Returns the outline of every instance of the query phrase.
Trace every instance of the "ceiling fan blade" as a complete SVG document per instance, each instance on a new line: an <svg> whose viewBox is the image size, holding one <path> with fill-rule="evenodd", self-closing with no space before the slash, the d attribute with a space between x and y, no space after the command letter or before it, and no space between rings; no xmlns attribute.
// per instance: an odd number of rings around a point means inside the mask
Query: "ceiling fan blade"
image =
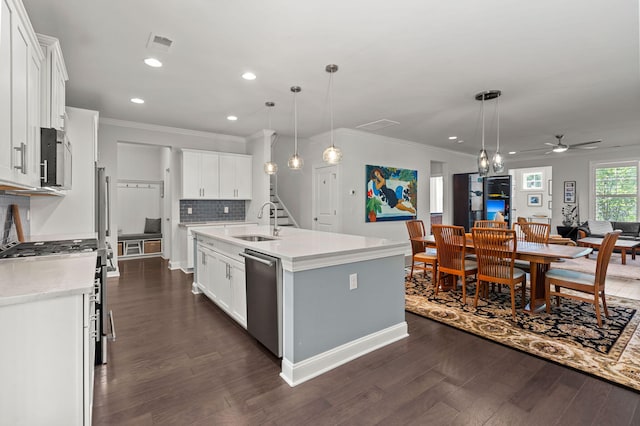
<svg viewBox="0 0 640 426"><path fill-rule="evenodd" d="M556 143L546 142L543 144L550 146L554 146L558 145Z"/></svg>
<svg viewBox="0 0 640 426"><path fill-rule="evenodd" d="M570 148L575 148L582 147L590 145L597 144L602 142L602 140L593 140L595 141L591 141L574 144L570 145Z"/></svg>
<svg viewBox="0 0 640 426"><path fill-rule="evenodd" d="M548 151L543 154L547 155L553 153L552 149L551 151Z"/></svg>

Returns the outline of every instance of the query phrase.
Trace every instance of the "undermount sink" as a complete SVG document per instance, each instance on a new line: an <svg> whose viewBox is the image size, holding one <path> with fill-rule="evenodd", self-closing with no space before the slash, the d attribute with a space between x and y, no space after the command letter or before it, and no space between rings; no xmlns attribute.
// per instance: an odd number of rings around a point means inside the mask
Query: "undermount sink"
<svg viewBox="0 0 640 426"><path fill-rule="evenodd" d="M234 236L234 238L236 238L241 239L246 241L257 242L268 241L277 240L277 238L263 235L241 235L239 236Z"/></svg>

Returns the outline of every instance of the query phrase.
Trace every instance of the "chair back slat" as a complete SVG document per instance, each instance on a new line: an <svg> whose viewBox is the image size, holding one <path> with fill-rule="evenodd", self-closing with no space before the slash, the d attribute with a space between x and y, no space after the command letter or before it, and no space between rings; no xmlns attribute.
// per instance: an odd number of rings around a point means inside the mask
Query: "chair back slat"
<svg viewBox="0 0 640 426"><path fill-rule="evenodd" d="M538 243L549 243L550 225L545 223L533 222L521 222L513 223L513 229L516 234L516 238L520 241L524 241Z"/></svg>
<svg viewBox="0 0 640 426"><path fill-rule="evenodd" d="M504 221L484 220L476 220L473 227L480 228L499 228L508 229L508 222Z"/></svg>
<svg viewBox="0 0 640 426"><path fill-rule="evenodd" d="M472 233L478 266L479 280L483 276L496 278L495 282L499 282L503 280L507 281L513 279L514 267L514 263L517 247L516 233L514 230L495 228L479 228L473 227Z"/></svg>
<svg viewBox="0 0 640 426"><path fill-rule="evenodd" d="M406 220L406 225L410 239L416 237L420 237L425 235L425 228L424 224L422 220ZM418 253L424 252L424 243L417 241L410 240L412 248L412 254L414 255Z"/></svg>
<svg viewBox="0 0 640 426"><path fill-rule="evenodd" d="M611 256L616 242L622 231L614 231L606 234L598 251L595 276L595 286L601 290L604 290L606 278L606 274Z"/></svg>
<svg viewBox="0 0 640 426"><path fill-rule="evenodd" d="M439 267L443 270L449 270L464 271L464 264L466 252L466 240L465 231L462 226L438 225L433 224L432 229L436 243Z"/></svg>

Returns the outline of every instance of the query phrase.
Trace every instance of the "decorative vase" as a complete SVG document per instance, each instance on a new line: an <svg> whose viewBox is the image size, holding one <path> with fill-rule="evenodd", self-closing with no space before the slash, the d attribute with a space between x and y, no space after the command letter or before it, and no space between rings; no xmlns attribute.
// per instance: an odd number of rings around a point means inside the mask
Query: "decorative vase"
<svg viewBox="0 0 640 426"><path fill-rule="evenodd" d="M572 221L568 219L564 219L562 222L564 226L569 227L573 225L573 221Z"/></svg>

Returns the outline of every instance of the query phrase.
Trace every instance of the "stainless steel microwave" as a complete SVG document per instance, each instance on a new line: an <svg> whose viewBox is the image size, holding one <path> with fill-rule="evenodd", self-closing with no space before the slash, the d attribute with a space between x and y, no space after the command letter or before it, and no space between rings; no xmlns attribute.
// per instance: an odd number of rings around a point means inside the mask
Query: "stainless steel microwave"
<svg viewBox="0 0 640 426"><path fill-rule="evenodd" d="M71 189L72 181L72 147L71 143L67 138L65 132L56 129L48 128L41 128L41 187L55 187L61 189Z"/></svg>

